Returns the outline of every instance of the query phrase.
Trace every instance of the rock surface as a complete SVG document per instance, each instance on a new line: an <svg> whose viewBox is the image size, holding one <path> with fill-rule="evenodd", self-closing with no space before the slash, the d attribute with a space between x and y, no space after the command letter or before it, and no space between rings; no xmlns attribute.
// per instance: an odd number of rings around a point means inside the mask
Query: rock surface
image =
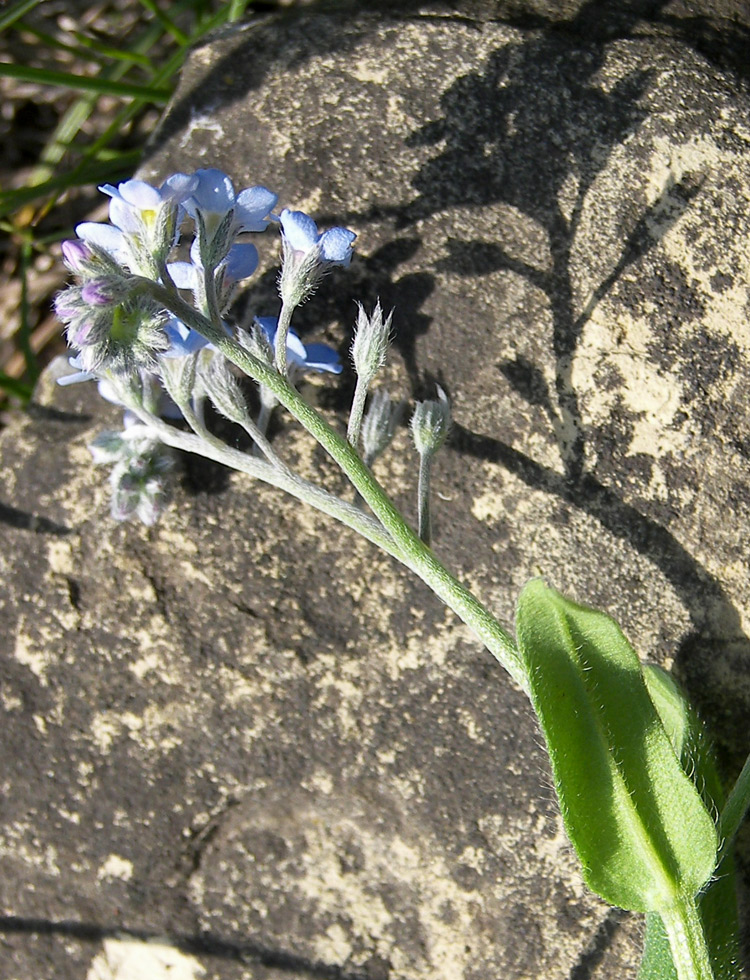
<svg viewBox="0 0 750 980"><path fill-rule="evenodd" d="M0 440L0 634L10 638L3 656L4 788L0 889L9 980L191 977L234 978L338 977L344 980L551 980L634 976L641 922L609 911L585 892L563 833L531 710L470 633L387 557L281 495L199 460L187 460L174 506L153 530L108 521L105 474L91 468L86 445L117 416L90 388L58 389L48 375L33 410ZM156 139L145 175L219 165L240 185L267 183L288 203L358 231L358 256L349 271L330 277L295 322L345 350L355 299L397 308L389 388L423 398L439 379L453 399L457 426L436 472L436 548L507 623L521 584L540 571L561 590L610 611L644 656L675 667L717 735L726 771L733 774L746 744L750 683L748 331L749 100L737 75L676 38L626 25L607 38L456 16L328 15L311 11L260 22L195 51ZM414 460L405 430L376 471L408 514L413 512ZM327 473L324 457L284 421L274 433L278 447L311 476ZM268 236L262 273L244 304L250 312L273 315L276 243ZM343 420L352 378L306 391L327 413Z"/></svg>

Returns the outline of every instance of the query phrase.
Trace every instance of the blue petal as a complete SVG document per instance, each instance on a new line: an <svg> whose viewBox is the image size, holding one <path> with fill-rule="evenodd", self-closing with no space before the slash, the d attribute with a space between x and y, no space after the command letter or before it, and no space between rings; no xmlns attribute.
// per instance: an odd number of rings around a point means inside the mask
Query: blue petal
<svg viewBox="0 0 750 980"><path fill-rule="evenodd" d="M322 259L326 262L348 266L352 256L352 243L357 238L356 234L342 227L335 227L326 231L321 237L320 242Z"/></svg>
<svg viewBox="0 0 750 980"><path fill-rule="evenodd" d="M118 263L127 264L130 259L130 254L122 231L107 223L85 222L76 226L76 235L87 244L98 246L114 258Z"/></svg>
<svg viewBox="0 0 750 980"><path fill-rule="evenodd" d="M199 178L197 174L188 175L183 173L175 173L168 178L161 186L160 191L163 199L174 201L180 203L188 196L196 190L199 184Z"/></svg>
<svg viewBox="0 0 750 980"><path fill-rule="evenodd" d="M306 344L306 366L308 369L320 372L328 372L339 375L342 371L342 365L337 351L327 345L319 343Z"/></svg>
<svg viewBox="0 0 750 980"><path fill-rule="evenodd" d="M240 243L232 246L225 261L226 272L225 277L228 282L236 282L252 275L258 264L258 252L254 245L247 243Z"/></svg>
<svg viewBox="0 0 750 980"><path fill-rule="evenodd" d="M303 212L284 209L280 215L281 230L284 237L294 251L309 252L317 243L319 238L317 225L314 220Z"/></svg>
<svg viewBox="0 0 750 980"><path fill-rule="evenodd" d="M167 323L164 328L166 334L169 341L169 348L161 355L168 357L178 357L192 354L206 346L208 342L202 335L188 327L178 319L173 317Z"/></svg>
<svg viewBox="0 0 750 980"><path fill-rule="evenodd" d="M198 185L185 202L186 209L194 218L196 209L223 215L235 206L235 194L232 181L225 173L217 169L211 168L195 171L198 178Z"/></svg>
<svg viewBox="0 0 750 980"><path fill-rule="evenodd" d="M278 196L263 186L257 186L243 190L237 196L235 218L239 225L239 230L243 231L258 232L264 231L268 224L268 216L278 200Z"/></svg>
<svg viewBox="0 0 750 980"><path fill-rule="evenodd" d="M75 369L75 373L63 376L57 379L57 384L61 386L65 386L95 379L96 375L83 370L83 363L79 355L67 358L70 366Z"/></svg>
<svg viewBox="0 0 750 980"><path fill-rule="evenodd" d="M118 185L119 197L134 209L139 210L156 210L162 202L162 196L159 190L144 181L132 179Z"/></svg>
<svg viewBox="0 0 750 980"><path fill-rule="evenodd" d="M274 317L256 317L254 319L264 332L269 342L272 346L274 345L275 337L278 327L278 318Z"/></svg>
<svg viewBox="0 0 750 980"><path fill-rule="evenodd" d="M189 289L193 290L197 287L199 275L198 271L194 265L183 261L168 263L167 268L176 286L181 289Z"/></svg>

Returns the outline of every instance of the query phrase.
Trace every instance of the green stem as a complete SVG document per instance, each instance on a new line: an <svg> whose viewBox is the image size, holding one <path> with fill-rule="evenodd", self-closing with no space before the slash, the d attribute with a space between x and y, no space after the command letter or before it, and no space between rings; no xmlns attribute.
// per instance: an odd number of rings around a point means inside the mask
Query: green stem
<svg viewBox="0 0 750 980"><path fill-rule="evenodd" d="M714 980L714 978L700 916L694 898L685 901L675 908L665 911L659 911L669 942L673 961L677 974L678 980Z"/></svg>
<svg viewBox="0 0 750 980"><path fill-rule="evenodd" d="M348 441L353 448L357 449L364 412L367 394L369 386L366 380L360 375L358 375L352 403L347 431L347 437Z"/></svg>
<svg viewBox="0 0 750 980"><path fill-rule="evenodd" d="M287 339L292 315L294 308L291 304L283 303L278 320L278 324L275 339L275 362L277 371L281 376L286 377L287 373Z"/></svg>
<svg viewBox="0 0 750 980"><path fill-rule="evenodd" d="M288 472L280 470L263 460L227 446L210 433L198 435L182 431L149 412L142 406L129 401L128 406L149 429L153 430L164 444L178 450L195 454L222 464L282 490L301 501L344 524L398 560L403 560L400 552L377 522L354 506L312 483ZM200 422L194 415L188 422L197 432L203 431Z"/></svg>
<svg viewBox="0 0 750 980"><path fill-rule="evenodd" d="M270 400L266 395L265 399L261 391L260 408L258 418L256 425L257 429L264 435L266 435L272 414L275 405L270 404Z"/></svg>
<svg viewBox="0 0 750 980"><path fill-rule="evenodd" d="M432 453L425 452L420 455L420 462L418 480L418 520L419 536L424 543L429 546L431 542L430 485Z"/></svg>
<svg viewBox="0 0 750 980"><path fill-rule="evenodd" d="M718 823L718 831L720 843L719 858L729 849L736 834L750 807L750 756L748 756L723 808Z"/></svg>
<svg viewBox="0 0 750 980"><path fill-rule="evenodd" d="M173 292L150 280L137 278L133 281L135 288L146 292L190 327L194 328L250 377L269 388L280 402L329 454L343 471L385 529L398 553L396 557L419 576L476 634L481 641L524 691L528 691L525 671L513 638L463 584L450 574L408 524L352 446L333 429L299 394L277 370L255 357L227 336L222 327L209 321Z"/></svg>

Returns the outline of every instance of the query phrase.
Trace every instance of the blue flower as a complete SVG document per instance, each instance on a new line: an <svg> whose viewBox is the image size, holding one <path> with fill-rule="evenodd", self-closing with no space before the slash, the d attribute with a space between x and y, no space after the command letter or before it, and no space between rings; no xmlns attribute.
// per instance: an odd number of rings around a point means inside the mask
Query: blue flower
<svg viewBox="0 0 750 980"><path fill-rule="evenodd" d="M239 194L235 194L233 182L225 173L217 169L202 169L195 172L198 184L184 202L185 210L195 219L200 212L209 237L212 237L227 214L233 212L232 224L234 233L243 232L261 232L265 230L270 220L270 213L278 200L278 196L263 186L256 186L242 190Z"/></svg>
<svg viewBox="0 0 750 980"><path fill-rule="evenodd" d="M287 358L291 365L303 370L310 370L322 373L326 372L337 374L342 373L342 366L338 353L331 347L322 343L303 344L296 331L290 328L287 337ZM255 321L264 332L273 349L279 320L275 317L256 317Z"/></svg>
<svg viewBox="0 0 750 980"><path fill-rule="evenodd" d="M334 227L320 234L315 221L304 212L285 209L280 214L281 233L284 239L293 252L307 254L317 247L319 251L320 262L347 267L350 263L352 256L352 244L357 235L344 227Z"/></svg>
<svg viewBox="0 0 750 980"><path fill-rule="evenodd" d="M129 268L133 260L124 232L108 223L84 222L76 226L75 231L79 239L88 246L94 246L107 254L120 266Z"/></svg>
<svg viewBox="0 0 750 980"><path fill-rule="evenodd" d="M115 186L108 184L101 185L99 189L111 198L109 212L110 223L84 222L76 226L76 234L87 245L97 247L112 257L118 264L136 272L149 272L139 267L138 255L129 244L129 235L149 248L157 248L163 253L176 243L181 207L184 200L199 184L198 176L178 173L171 176L158 188L140 180L132 179ZM168 222L162 221L165 214L169 215Z"/></svg>
<svg viewBox="0 0 750 980"><path fill-rule="evenodd" d="M158 189L143 181L135 179L128 180L115 187L109 184L100 185L99 190L111 198L109 213L110 222L123 231L138 234L144 225L147 229L153 228L160 210L164 204L181 204L185 199L199 184L198 176L178 173L169 177Z"/></svg>
<svg viewBox="0 0 750 980"><path fill-rule="evenodd" d="M162 352L162 357L178 357L190 355L208 345L208 341L199 333L186 325L174 316L170 316L164 325L164 329L169 343L168 349Z"/></svg>
<svg viewBox="0 0 750 980"><path fill-rule="evenodd" d="M217 271L223 271L223 284L230 286L252 275L258 264L258 251L252 243L237 243L231 247L226 257L217 267ZM194 239L190 251L191 262L180 261L168 264L167 268L177 288L194 290L198 289L204 273L200 258L200 248L198 239Z"/></svg>

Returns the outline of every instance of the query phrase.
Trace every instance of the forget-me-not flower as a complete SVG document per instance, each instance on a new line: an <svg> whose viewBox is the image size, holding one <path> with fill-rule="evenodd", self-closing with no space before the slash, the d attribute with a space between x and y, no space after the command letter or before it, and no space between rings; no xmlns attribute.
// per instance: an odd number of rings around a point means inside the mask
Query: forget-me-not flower
<svg viewBox="0 0 750 980"><path fill-rule="evenodd" d="M291 250L301 256L305 256L317 248L320 262L332 265L349 266L352 256L352 245L357 235L344 227L334 227L320 234L316 222L304 212L283 209L279 218L283 238Z"/></svg>
<svg viewBox="0 0 750 980"><path fill-rule="evenodd" d="M199 185L197 176L178 173L171 176L158 188L140 180L132 179L115 186L108 184L101 185L99 189L111 198L109 211L110 223L84 222L76 226L76 234L87 245L96 247L112 257L116 263L137 274L151 275L154 271L151 259L154 255L164 258L177 240L182 201Z"/></svg>
<svg viewBox="0 0 750 980"><path fill-rule="evenodd" d="M196 220L199 212L209 238L213 237L226 216L232 212L230 237L240 232L263 232L270 222L270 214L279 197L263 186L256 186L245 189L236 194L232 180L222 171L212 168L196 170L197 185L184 202L185 210Z"/></svg>
<svg viewBox="0 0 750 980"><path fill-rule="evenodd" d="M310 370L321 373L326 372L336 374L342 373L342 366L338 353L330 346L320 343L304 344L297 333L291 327L287 335L287 357L290 365L303 370ZM261 327L273 349L278 327L278 317L256 317L255 322Z"/></svg>
<svg viewBox="0 0 750 980"><path fill-rule="evenodd" d="M232 246L226 256L217 267L217 271L223 273L223 283L230 286L252 275L258 264L258 252L253 244L242 242ZM175 284L178 288L196 291L199 287L204 275L198 240L194 238L190 250L191 262L180 261L168 264L167 268Z"/></svg>
<svg viewBox="0 0 750 980"><path fill-rule="evenodd" d="M284 209L280 215L282 242L282 265L279 283L279 293L284 304L293 307L302 303L312 294L323 275L333 266L348 266L352 256L352 244L357 235L343 227L336 227L320 233L314 220L303 212Z"/></svg>

